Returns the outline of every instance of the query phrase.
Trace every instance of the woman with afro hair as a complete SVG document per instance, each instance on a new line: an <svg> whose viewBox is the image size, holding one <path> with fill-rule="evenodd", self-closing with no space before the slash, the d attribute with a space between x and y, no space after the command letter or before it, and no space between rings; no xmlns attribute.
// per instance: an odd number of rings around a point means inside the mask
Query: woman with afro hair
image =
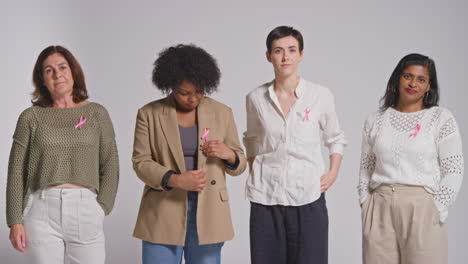
<svg viewBox="0 0 468 264"><path fill-rule="evenodd" d="M157 88L168 96L147 104L138 110L136 125L132 160L134 169L137 175L145 184L134 234L136 238L143 240L143 263L180 264L183 253L186 263L220 263L222 243L234 237L226 186L225 173L235 176L240 174L246 169L246 159L240 144L232 111L229 107L205 96L217 90L221 73L214 58L204 50L193 45L178 45L162 50L154 64L152 79Z"/></svg>

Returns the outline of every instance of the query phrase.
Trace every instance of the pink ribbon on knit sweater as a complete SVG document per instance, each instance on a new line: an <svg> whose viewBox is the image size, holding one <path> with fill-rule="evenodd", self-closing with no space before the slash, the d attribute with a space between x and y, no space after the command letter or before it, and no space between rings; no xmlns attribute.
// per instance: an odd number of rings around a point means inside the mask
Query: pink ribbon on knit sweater
<svg viewBox="0 0 468 264"><path fill-rule="evenodd" d="M420 131L421 127L420 123L419 125L418 123L415 128L413 133L410 134L410 137L416 137Z"/></svg>
<svg viewBox="0 0 468 264"><path fill-rule="evenodd" d="M75 125L75 129L81 129L83 125L87 120L87 118L86 117L82 115L81 117L80 115L80 119L79 123Z"/></svg>
<svg viewBox="0 0 468 264"><path fill-rule="evenodd" d="M208 136L210 132L210 128L204 128L203 136L201 137L203 140L208 141Z"/></svg>

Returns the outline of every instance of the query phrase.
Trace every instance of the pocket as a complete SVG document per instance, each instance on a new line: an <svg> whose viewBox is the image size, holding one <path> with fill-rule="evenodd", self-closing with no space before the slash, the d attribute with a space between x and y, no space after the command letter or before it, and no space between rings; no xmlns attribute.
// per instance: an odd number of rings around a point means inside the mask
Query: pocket
<svg viewBox="0 0 468 264"><path fill-rule="evenodd" d="M100 203L96 200L97 208L98 206L98 211L101 212L102 216L105 217L105 212Z"/></svg>
<svg viewBox="0 0 468 264"><path fill-rule="evenodd" d="M370 221L367 216L371 216L368 214L370 214L369 209L371 201L373 198L373 194L371 193L369 193L367 198L365 199L361 205L361 214L362 228L363 234L368 232L368 230L366 230L366 227L367 221Z"/></svg>
<svg viewBox="0 0 468 264"><path fill-rule="evenodd" d="M295 139L299 143L311 143L315 142L320 141L320 129L319 122L320 112L310 112L308 115L308 120L304 119L305 115L305 110L301 112L300 111L296 111L294 116L296 125L296 128L293 134Z"/></svg>
<svg viewBox="0 0 468 264"><path fill-rule="evenodd" d="M103 231L103 220L105 215L103 210L99 204L96 199L85 199L80 201L79 214L79 226L80 242L86 242L91 241L99 237Z"/></svg>
<svg viewBox="0 0 468 264"><path fill-rule="evenodd" d="M360 206L361 208L361 210L365 210L365 209L369 203L369 202L371 198L372 194L369 193L367 196L367 198L362 202Z"/></svg>
<svg viewBox="0 0 468 264"><path fill-rule="evenodd" d="M427 212L433 217L429 218L433 221L432 222L431 224L436 225L441 224L440 219L440 212L437 207L436 202L432 194L428 193L428 202L430 206L429 207L430 212Z"/></svg>
<svg viewBox="0 0 468 264"><path fill-rule="evenodd" d="M23 211L23 220L26 221L42 221L45 219L47 212L48 209L46 200L40 198L40 191L28 195L27 201L25 207Z"/></svg>
<svg viewBox="0 0 468 264"><path fill-rule="evenodd" d="M228 193L226 189L224 189L219 192L220 194L220 199L224 202L229 200Z"/></svg>
<svg viewBox="0 0 468 264"><path fill-rule="evenodd" d="M324 216L326 216L328 220L328 209L326 204L325 193L321 193L321 194L318 200L322 208Z"/></svg>
<svg viewBox="0 0 468 264"><path fill-rule="evenodd" d="M30 210L32 206L33 199L33 195L31 194L30 194L25 197L26 198L26 202L24 206L23 213L23 218L27 216L30 211Z"/></svg>

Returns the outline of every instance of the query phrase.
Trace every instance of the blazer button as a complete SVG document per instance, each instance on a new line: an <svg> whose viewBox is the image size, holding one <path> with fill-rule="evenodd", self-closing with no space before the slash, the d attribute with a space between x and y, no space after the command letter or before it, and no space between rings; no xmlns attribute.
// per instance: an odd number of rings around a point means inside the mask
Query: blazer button
<svg viewBox="0 0 468 264"><path fill-rule="evenodd" d="M216 184L216 180L212 180L211 183L211 185L215 185Z"/></svg>

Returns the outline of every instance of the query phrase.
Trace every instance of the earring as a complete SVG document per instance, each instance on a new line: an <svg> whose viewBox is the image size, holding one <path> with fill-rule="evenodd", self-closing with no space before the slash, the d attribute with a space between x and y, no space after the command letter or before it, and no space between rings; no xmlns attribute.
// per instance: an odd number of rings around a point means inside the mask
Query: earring
<svg viewBox="0 0 468 264"><path fill-rule="evenodd" d="M430 89L424 94L423 98L423 102L425 102L426 104L429 95Z"/></svg>

